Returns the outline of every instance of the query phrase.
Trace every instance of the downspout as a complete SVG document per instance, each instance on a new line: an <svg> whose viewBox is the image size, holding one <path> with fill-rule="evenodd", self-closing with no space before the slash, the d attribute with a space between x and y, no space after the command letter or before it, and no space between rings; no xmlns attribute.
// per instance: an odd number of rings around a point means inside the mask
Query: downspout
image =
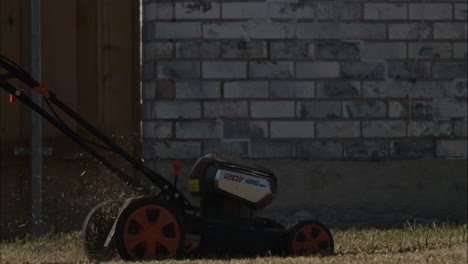
<svg viewBox="0 0 468 264"><path fill-rule="evenodd" d="M43 160L42 129L42 121L40 115L31 109L31 131L30 146L31 162L30 166L31 174L31 218L32 223L31 230L33 235L38 236L42 234L42 164ZM41 0L29 0L30 56L30 71L33 78L41 82L42 78L42 65L41 24ZM31 98L33 102L39 105L42 105L41 95L31 90Z"/></svg>

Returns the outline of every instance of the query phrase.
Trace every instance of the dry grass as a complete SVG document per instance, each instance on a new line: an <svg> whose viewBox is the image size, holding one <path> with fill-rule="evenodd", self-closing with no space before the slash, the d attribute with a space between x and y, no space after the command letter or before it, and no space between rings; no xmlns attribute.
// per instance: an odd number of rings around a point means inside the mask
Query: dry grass
<svg viewBox="0 0 468 264"><path fill-rule="evenodd" d="M251 263L259 264L276 263L280 264L313 263L329 264L334 263L454 263L467 263L467 225L459 226L441 226L425 227L409 225L402 229L378 230L374 229L366 230L358 230L336 231L334 233L336 248L336 255L324 257L305 257L289 258L268 257L249 259L215 260L173 260L156 263L185 264L200 264L204 263L213 264L229 263L236 264L246 264ZM1 242L0 247L0 263L65 263L88 262L81 247L78 233L58 235L47 235L38 239L28 238L10 242ZM123 263L117 261L111 263Z"/></svg>

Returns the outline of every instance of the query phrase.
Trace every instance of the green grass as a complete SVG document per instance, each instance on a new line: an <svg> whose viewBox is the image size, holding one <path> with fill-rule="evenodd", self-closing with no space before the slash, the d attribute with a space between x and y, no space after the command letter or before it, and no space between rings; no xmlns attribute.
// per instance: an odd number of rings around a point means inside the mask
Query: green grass
<svg viewBox="0 0 468 264"><path fill-rule="evenodd" d="M408 224L405 228L383 230L377 229L333 231L336 255L323 257L318 256L310 257L288 257L284 258L274 257L263 257L251 259L211 260L200 259L196 260L172 260L156 263L187 264L199 264L203 263L216 264L224 263L241 264L253 263L257 264L278 263L282 264L309 263L409 263L467 263L467 225L455 226L436 226L426 227ZM38 238L28 237L24 239L0 243L0 263L39 263L88 262L80 245L79 232L66 234L51 234ZM110 263L122 263L117 260Z"/></svg>

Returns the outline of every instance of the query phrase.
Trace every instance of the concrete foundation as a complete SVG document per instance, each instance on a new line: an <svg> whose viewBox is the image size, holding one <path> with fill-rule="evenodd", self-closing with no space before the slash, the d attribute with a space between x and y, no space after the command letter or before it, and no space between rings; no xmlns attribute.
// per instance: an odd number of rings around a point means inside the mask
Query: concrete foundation
<svg viewBox="0 0 468 264"><path fill-rule="evenodd" d="M467 222L467 160L416 160L369 162L345 161L275 160L256 160L258 164L274 171L278 179L278 195L274 202L259 213L276 219L286 224L303 219L314 219L322 221L334 228L367 227L386 227L399 226L408 221L415 221L424 223L437 222ZM179 177L180 188L187 192L187 180L190 169L193 162L185 162L185 166ZM172 175L170 161L161 161L151 165L164 175Z"/></svg>

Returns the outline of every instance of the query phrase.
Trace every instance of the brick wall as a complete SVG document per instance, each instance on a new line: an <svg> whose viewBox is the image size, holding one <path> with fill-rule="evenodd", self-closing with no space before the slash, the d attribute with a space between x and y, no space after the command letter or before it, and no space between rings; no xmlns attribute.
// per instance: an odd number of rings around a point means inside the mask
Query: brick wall
<svg viewBox="0 0 468 264"><path fill-rule="evenodd" d="M430 0L422 1L302 1L280 0L258 1L167 1L143 0L143 118L144 155L145 159L170 158L193 159L210 150L249 158L284 158L346 160L412 159L417 158L467 158L467 1Z"/></svg>

